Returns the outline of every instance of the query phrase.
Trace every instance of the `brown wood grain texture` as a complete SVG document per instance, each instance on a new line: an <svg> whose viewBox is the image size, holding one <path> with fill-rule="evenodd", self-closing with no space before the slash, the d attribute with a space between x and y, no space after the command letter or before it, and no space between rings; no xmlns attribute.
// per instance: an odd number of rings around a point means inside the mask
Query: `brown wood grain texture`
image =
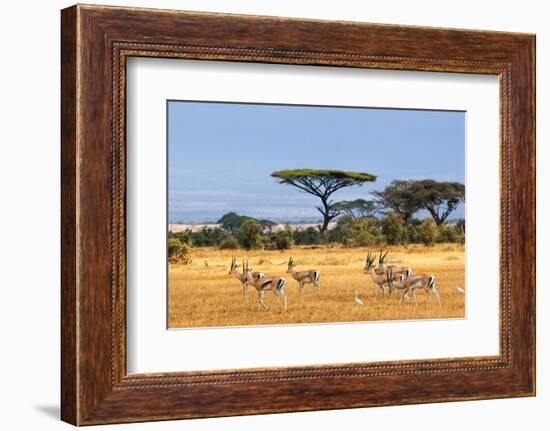
<svg viewBox="0 0 550 431"><path fill-rule="evenodd" d="M62 11L61 175L62 341L61 417L65 421L77 425L359 407L524 396L535 394L535 36L524 34L291 19L282 18L78 5ZM125 190L125 136L126 58L134 56L346 67L493 74L500 76L501 136L501 212L500 355L496 357L441 358L429 360L280 368L126 375L125 338Z"/></svg>

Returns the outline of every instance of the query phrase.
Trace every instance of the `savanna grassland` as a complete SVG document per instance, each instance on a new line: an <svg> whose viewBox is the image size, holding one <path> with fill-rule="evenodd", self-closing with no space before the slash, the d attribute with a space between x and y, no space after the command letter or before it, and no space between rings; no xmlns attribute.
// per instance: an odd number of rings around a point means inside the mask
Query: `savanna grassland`
<svg viewBox="0 0 550 431"><path fill-rule="evenodd" d="M411 267L414 274L435 275L436 286L441 295L442 308L433 297L428 304L426 293L418 291L418 307L411 302L399 305L399 293L394 291L385 304L382 293L373 303L375 286L370 276L364 274L363 269L367 252L366 248L323 247L313 247L297 246L288 251L266 250L222 250L211 247L194 248L191 264L169 264L169 328L175 328L340 322L413 319L460 318L465 316L465 296L455 288L464 288L465 278L464 245L443 243L428 247L421 245L396 246L388 248L387 265L401 265ZM230 262L234 255L240 265L245 258L254 271L262 271L267 276L285 276L288 299L288 310L284 311L283 301L277 301L273 292L267 292L265 301L271 310L258 308L256 289L250 285L247 302L243 301L242 284L232 275L228 275ZM291 255L294 259L297 271L315 269L320 271L320 293L315 294L311 284L305 286L303 297L298 294L298 283L286 272L288 259ZM357 290L364 306L354 302Z"/></svg>

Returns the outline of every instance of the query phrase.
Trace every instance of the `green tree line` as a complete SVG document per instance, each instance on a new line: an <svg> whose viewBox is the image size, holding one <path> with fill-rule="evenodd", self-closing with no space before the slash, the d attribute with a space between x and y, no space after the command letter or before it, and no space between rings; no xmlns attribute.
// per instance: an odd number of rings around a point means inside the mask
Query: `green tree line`
<svg viewBox="0 0 550 431"><path fill-rule="evenodd" d="M432 245L437 242L465 243L465 223L463 218L453 223L448 222L451 215L464 199L465 189L463 184L455 182L439 182L431 179L419 180L394 180L383 190L372 193L374 199L359 199L352 201L333 201L332 194L345 187L359 186L368 181L375 181L376 176L367 173L327 170L298 169L275 172L271 174L282 184L294 186L299 190L318 197L322 204L316 207L323 217L322 225L299 230L288 228L275 232L271 231L275 222L229 212L216 221L221 227L206 227L198 231L169 232L168 251L171 257L186 256L193 246L201 247L208 246L230 249L242 248L247 249L268 248L284 250L296 245L317 245L335 243L348 247L367 247L379 245L415 244ZM422 220L416 219L414 214L424 209L430 216ZM330 229L328 223L336 219L336 226Z"/></svg>
<svg viewBox="0 0 550 431"><path fill-rule="evenodd" d="M266 248L283 250L290 249L293 245L314 246L330 244L340 244L346 247L364 247L405 244L422 244L430 246L436 243L465 243L464 219L460 219L452 224L447 223L437 224L430 216L422 220L412 218L407 225L398 212L390 211L380 218L372 217L356 217L345 215L339 217L334 228L327 230L324 234L317 228L311 226L304 229L291 229L289 225L285 229L273 232L252 217L246 217L242 223L231 231L220 227L205 227L198 231L169 232L168 243L170 256L178 256L187 255L193 246L200 247L208 246L223 249L251 249Z"/></svg>

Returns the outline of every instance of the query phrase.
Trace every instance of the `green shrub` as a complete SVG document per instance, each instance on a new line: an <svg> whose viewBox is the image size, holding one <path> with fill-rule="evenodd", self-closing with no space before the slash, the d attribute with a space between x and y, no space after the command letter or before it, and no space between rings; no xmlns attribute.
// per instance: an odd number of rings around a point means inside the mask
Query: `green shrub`
<svg viewBox="0 0 550 431"><path fill-rule="evenodd" d="M179 232L175 233L169 232L169 238L178 238L181 242L186 243L190 246L194 245L198 247L213 246L217 246L228 234L218 227L204 227L198 231L192 231L189 229L183 232Z"/></svg>
<svg viewBox="0 0 550 431"><path fill-rule="evenodd" d="M351 226L351 232L349 245L364 247L368 247L384 243L384 238L379 229L375 218L362 218L355 221Z"/></svg>
<svg viewBox="0 0 550 431"><path fill-rule="evenodd" d="M438 231L437 242L443 243L447 242L454 243L458 243L462 241L460 233L456 227L448 224L442 224L437 227Z"/></svg>
<svg viewBox="0 0 550 431"><path fill-rule="evenodd" d="M168 234L168 238L175 238L182 242L182 243L186 243L188 246L192 246L194 243L192 235L192 231L188 230L187 231L174 233L173 232L169 232Z"/></svg>
<svg viewBox="0 0 550 431"><path fill-rule="evenodd" d="M352 227L356 220L350 215L343 215L337 220L336 227L328 232L328 242L339 242L347 246L353 246Z"/></svg>
<svg viewBox="0 0 550 431"><path fill-rule="evenodd" d="M219 248L222 249L238 249L239 247L239 243L236 237L232 235L228 235L223 239L219 242Z"/></svg>
<svg viewBox="0 0 550 431"><path fill-rule="evenodd" d="M278 250L287 250L291 248L292 247L293 239L293 235L291 230L287 229L285 229L285 230L277 232L275 236L275 244Z"/></svg>
<svg viewBox="0 0 550 431"><path fill-rule="evenodd" d="M250 219L244 221L240 227L239 232L239 241L242 247L246 249L260 248L263 243L261 234L262 232L262 227L257 221Z"/></svg>
<svg viewBox="0 0 550 431"><path fill-rule="evenodd" d="M431 217L427 217L418 227L419 240L425 245L429 246L433 245L436 241L438 236L438 229L436 224Z"/></svg>
<svg viewBox="0 0 550 431"><path fill-rule="evenodd" d="M182 258L186 256L190 251L190 246L186 243L177 238L172 237L168 239L168 253L169 257L174 258Z"/></svg>
<svg viewBox="0 0 550 431"><path fill-rule="evenodd" d="M293 232L293 237L295 245L317 245L322 243L322 237L318 229L311 226L307 228L302 230L297 230ZM332 231L336 229L332 229L329 233L329 238Z"/></svg>
<svg viewBox="0 0 550 431"><path fill-rule="evenodd" d="M406 241L407 237L407 229L404 222L402 217L398 213L394 212L390 212L383 217L381 221L382 232L385 237L387 243L391 245L401 244Z"/></svg>
<svg viewBox="0 0 550 431"><path fill-rule="evenodd" d="M420 243L420 237L417 226L418 225L410 224L407 227L407 242L412 244L416 243Z"/></svg>

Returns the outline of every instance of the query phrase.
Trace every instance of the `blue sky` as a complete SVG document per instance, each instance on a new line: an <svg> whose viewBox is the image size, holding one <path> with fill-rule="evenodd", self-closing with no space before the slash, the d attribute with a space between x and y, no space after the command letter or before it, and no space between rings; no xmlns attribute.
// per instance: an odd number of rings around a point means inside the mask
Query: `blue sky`
<svg viewBox="0 0 550 431"><path fill-rule="evenodd" d="M169 221L188 223L214 222L225 213L230 211L280 222L318 221L319 213L314 209L318 199L287 185L278 184L269 174L276 170L298 168L324 168L368 172L378 176L376 182L341 190L334 194L335 201L369 197L369 192L382 189L394 179L416 179L431 178L442 181L465 181L465 112L307 106L299 105L270 105L168 101L168 201ZM464 210L462 205L451 218L464 216Z"/></svg>

